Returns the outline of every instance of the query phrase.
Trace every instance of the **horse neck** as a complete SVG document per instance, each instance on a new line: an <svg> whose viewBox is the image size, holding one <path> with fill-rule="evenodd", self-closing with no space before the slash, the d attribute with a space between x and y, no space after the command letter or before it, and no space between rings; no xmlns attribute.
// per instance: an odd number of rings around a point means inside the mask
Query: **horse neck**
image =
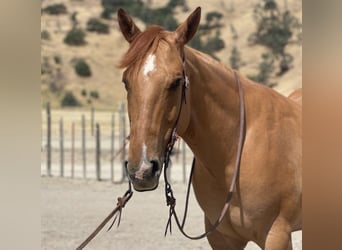
<svg viewBox="0 0 342 250"><path fill-rule="evenodd" d="M190 82L190 87L187 96L189 105L190 119L186 130L181 135L190 147L198 159L205 164L215 165L223 167L230 163L235 156L235 151L238 139L239 117L239 100L238 89L233 71L214 60L208 56L192 49L186 48L185 52L186 58L186 73Z"/></svg>

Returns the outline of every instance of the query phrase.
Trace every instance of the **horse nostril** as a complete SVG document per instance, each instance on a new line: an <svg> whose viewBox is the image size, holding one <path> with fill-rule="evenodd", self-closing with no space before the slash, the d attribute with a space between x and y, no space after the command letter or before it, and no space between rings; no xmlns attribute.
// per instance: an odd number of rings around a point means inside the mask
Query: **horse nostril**
<svg viewBox="0 0 342 250"><path fill-rule="evenodd" d="M152 165L152 174L155 175L159 170L159 165L158 161L154 160L153 160L151 161L150 161Z"/></svg>

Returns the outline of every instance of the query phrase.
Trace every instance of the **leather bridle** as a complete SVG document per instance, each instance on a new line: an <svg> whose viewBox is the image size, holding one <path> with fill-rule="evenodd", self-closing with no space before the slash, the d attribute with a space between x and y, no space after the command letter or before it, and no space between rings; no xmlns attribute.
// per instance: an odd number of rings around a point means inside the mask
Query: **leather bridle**
<svg viewBox="0 0 342 250"><path fill-rule="evenodd" d="M208 230L201 234L197 236L191 236L183 230L184 228L188 207L189 196L191 184L195 163L195 156L193 160L187 189L186 200L183 219L181 224L175 209L176 204L176 200L174 196L172 188L167 176L167 168L169 167L170 157L173 147L177 139L177 127L178 125L183 103L186 104L186 94L185 92L189 84L185 72L185 61L183 61L183 68L184 84L182 90L181 104L175 125L170 138L167 148L164 161L164 170L165 190L166 202L169 207L169 216L165 231L165 237L169 228L172 234L171 220L173 215L177 225L181 233L186 237L193 240L201 239L205 237L212 232L219 226L223 219L230 205L233 194L236 184L237 178L239 174L241 158L245 137L245 132L246 128L245 121L245 106L243 88L238 74L234 69L234 75L238 88L239 97L240 101L240 115L239 134L239 138L236 158L233 176L229 190L227 194L225 203L223 207L219 216L215 222Z"/></svg>
<svg viewBox="0 0 342 250"><path fill-rule="evenodd" d="M165 237L169 228L172 233L171 220L173 215L177 225L182 234L186 237L193 240L200 239L205 237L216 229L222 221L230 205L233 194L235 188L238 175L239 175L241 159L245 136L245 131L246 127L245 122L245 106L243 88L238 75L234 69L234 74L238 88L238 90L240 101L240 114L239 137L237 152L233 176L229 190L227 194L225 203L215 223L205 232L197 236L191 236L184 231L184 227L187 213L190 189L195 163L195 156L193 160L187 190L185 208L182 222L181 224L175 209L176 202L171 185L167 176L166 171L169 166L171 153L174 145L178 137L177 134L177 130L182 110L183 104L186 104L186 90L189 86L189 82L185 70L185 60L183 56L183 76L184 82L182 86L181 102L178 114L166 150L163 164L164 164L165 193L167 206L169 206L169 216L165 231ZM118 198L117 206L87 238L87 239L78 246L75 250L80 250L84 248L100 231L110 220L115 215L116 215L111 225L107 231L110 230L118 218L117 226L120 226L121 215L122 209L132 196L133 194L131 182L132 181L128 180L128 189L123 196Z"/></svg>

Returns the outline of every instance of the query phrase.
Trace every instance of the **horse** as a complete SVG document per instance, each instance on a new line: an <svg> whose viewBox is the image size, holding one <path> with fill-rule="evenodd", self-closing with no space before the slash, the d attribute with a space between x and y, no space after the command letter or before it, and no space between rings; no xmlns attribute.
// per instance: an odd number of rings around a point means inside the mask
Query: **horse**
<svg viewBox="0 0 342 250"><path fill-rule="evenodd" d="M222 64L207 55L186 45L194 37L200 22L202 8L198 7L173 31L168 31L155 24L141 31L126 11L118 9L118 22L122 35L129 44L129 48L122 58L118 66L123 69L122 80L127 92L127 103L130 126L130 141L126 166L127 175L136 191L151 191L158 187L166 150L175 126L178 134L190 146L196 160L192 180L192 186L197 200L204 213L204 223L206 230L212 226L220 213L233 177L239 133L240 115L239 80L244 93L243 97L245 102L245 137L236 187L229 208L220 225L206 237L212 249L243 249L249 241L253 241L265 250L292 250L291 232L301 229L302 167L302 151L301 128L302 124L301 107L297 102L276 92L270 88L254 82L241 74Z"/></svg>
<svg viewBox="0 0 342 250"><path fill-rule="evenodd" d="M302 105L302 88L298 88L300 89L297 89L291 93L289 93L291 94L287 97L293 100L299 104Z"/></svg>

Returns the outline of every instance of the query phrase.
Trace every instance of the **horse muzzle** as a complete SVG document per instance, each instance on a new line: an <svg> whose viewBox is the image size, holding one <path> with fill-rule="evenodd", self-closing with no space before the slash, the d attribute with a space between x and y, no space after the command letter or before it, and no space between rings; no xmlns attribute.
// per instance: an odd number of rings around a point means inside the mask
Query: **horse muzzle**
<svg viewBox="0 0 342 250"><path fill-rule="evenodd" d="M159 161L157 160L151 160L150 162L146 162L144 161L137 167L131 166L129 161L126 161L126 165L125 163L127 175L130 180L132 183L135 190L140 192L145 191L151 191L157 188L159 183L159 179L161 172L161 165Z"/></svg>

